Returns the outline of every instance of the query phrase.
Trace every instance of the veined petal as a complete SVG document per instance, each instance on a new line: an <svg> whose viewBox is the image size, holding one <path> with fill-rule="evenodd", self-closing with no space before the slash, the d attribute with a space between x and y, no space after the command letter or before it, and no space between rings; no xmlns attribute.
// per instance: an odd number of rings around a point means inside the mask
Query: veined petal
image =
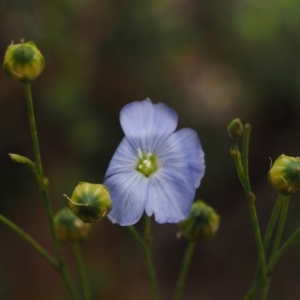
<svg viewBox="0 0 300 300"><path fill-rule="evenodd" d="M186 169L180 172L164 170L149 179L149 185L148 198L146 204L146 213L150 216L154 214L156 222L161 223L177 223L188 216L195 196L195 189L193 183L189 181L188 170Z"/></svg>
<svg viewBox="0 0 300 300"><path fill-rule="evenodd" d="M136 171L132 171L131 173L116 174L108 178L104 181L104 185L106 185L110 191L112 202L112 211L108 214L108 218L114 223L118 223L123 226L131 225L139 221L143 213L145 208L145 204L148 193L148 183L147 179Z"/></svg>
<svg viewBox="0 0 300 300"><path fill-rule="evenodd" d="M106 172L105 176L105 180L109 177L115 174L132 172L135 168L136 164L138 160L137 154L137 150L133 148L126 137L124 137L114 154L111 160L107 171Z"/></svg>
<svg viewBox="0 0 300 300"><path fill-rule="evenodd" d="M159 148L153 152L158 153L162 169L166 168L171 171L173 168L173 172L179 172L179 169L183 169L188 168L189 171L187 175L192 181L195 188L199 187L201 179L204 175L205 170L204 153L199 139L197 134L194 130L187 128L178 131L172 134L164 143L159 145Z"/></svg>
<svg viewBox="0 0 300 300"><path fill-rule="evenodd" d="M125 135L136 148L142 148L143 151L151 151L156 145L170 136L176 129L178 121L178 115L173 109L162 103L153 104L149 98L143 101L136 101L129 104L125 105L120 114L120 122Z"/></svg>

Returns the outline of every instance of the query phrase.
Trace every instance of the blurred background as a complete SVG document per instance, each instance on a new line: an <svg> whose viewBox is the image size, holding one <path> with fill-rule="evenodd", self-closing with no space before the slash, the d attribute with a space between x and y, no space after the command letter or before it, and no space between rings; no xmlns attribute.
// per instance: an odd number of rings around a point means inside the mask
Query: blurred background
<svg viewBox="0 0 300 300"><path fill-rule="evenodd" d="M119 111L127 103L149 97L154 102L163 102L175 109L179 116L179 128L190 127L198 131L206 156L206 174L196 195L215 208L221 217L221 227L215 239L207 244L198 244L184 293L184 299L227 300L241 299L250 286L255 272L257 258L255 244L244 194L238 181L233 161L228 152L231 142L226 133L227 124L236 116L253 125L250 149L250 174L253 190L257 197L257 209L263 232L278 194L266 182L271 158L275 160L282 153L293 156L299 155L300 107L300 2L296 0L231 0L227 1L215 0L130 0L124 1L98 0L1 0L0 5L0 46L2 54L12 41L18 42L22 38L34 41L46 59L46 70L32 85L37 124L45 173L50 181L50 191L54 212L67 205L64 193L70 195L79 181L101 183L110 160L123 135L119 122ZM3 73L0 77L0 212L25 229L47 249L54 254L46 217L33 175L25 166L14 164L6 154L13 153L33 157L24 92L21 84L13 81ZM94 299L151 299L151 292L141 253L126 228L111 224L106 218L97 224L83 247ZM59 277L49 264L16 235L0 224L0 299L37 299L52 300L69 299ZM158 225L153 222L153 254L163 299L171 299L182 257L187 243L175 238L178 228L175 224ZM300 299L300 241L298 241L279 264L273 275L270 299ZM297 193L292 199L284 238L300 225L300 201ZM65 245L63 249L72 273L77 274L72 247ZM136 227L141 231L144 225L141 221Z"/></svg>

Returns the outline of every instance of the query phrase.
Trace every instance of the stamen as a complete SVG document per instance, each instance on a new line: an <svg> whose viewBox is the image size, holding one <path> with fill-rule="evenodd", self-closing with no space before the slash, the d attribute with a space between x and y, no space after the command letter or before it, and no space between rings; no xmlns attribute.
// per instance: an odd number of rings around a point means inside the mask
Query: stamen
<svg viewBox="0 0 300 300"><path fill-rule="evenodd" d="M137 149L137 155L139 159L137 166L137 170L144 174L147 177L157 169L156 161L155 157L151 152L145 153L142 152L141 149Z"/></svg>
<svg viewBox="0 0 300 300"><path fill-rule="evenodd" d="M142 161L143 159L143 157L141 149L137 149L138 156Z"/></svg>

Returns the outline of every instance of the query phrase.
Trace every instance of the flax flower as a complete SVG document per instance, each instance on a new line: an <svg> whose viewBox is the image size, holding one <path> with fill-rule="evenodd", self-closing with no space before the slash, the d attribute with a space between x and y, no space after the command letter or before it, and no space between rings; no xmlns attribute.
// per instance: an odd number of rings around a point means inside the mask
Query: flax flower
<svg viewBox="0 0 300 300"><path fill-rule="evenodd" d="M197 134L194 130L187 128L175 131L178 121L178 116L176 112L163 103L153 104L149 98L143 101L138 101L125 105L120 114L120 122L125 135L114 155L107 170L104 183L110 190L113 206L112 210L107 217L113 222L125 226L134 224L140 219L144 211L149 216L154 215L156 222L161 223L177 223L188 216L194 199L196 189L199 185L205 171L204 154Z"/></svg>

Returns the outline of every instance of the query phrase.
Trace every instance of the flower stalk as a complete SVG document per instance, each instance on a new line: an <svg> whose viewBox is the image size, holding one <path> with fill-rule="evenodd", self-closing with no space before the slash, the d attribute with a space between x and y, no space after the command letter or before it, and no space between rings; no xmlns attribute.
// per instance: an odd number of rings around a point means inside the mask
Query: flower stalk
<svg viewBox="0 0 300 300"><path fill-rule="evenodd" d="M230 154L231 154L235 162L237 169L239 178L244 190L246 197L249 209L255 239L256 243L259 260L259 263L261 267L261 276L257 277L262 280L263 284L262 299L266 299L268 290L267 289L267 282L268 284L267 275L267 269L265 252L263 243L259 224L255 206L255 196L251 189L249 177L249 170L248 166L249 162L248 156L249 152L249 148L251 128L251 124L246 124L244 130L243 146L242 157L239 151L238 146L238 141L233 139L233 149L230 150Z"/></svg>
<svg viewBox="0 0 300 300"><path fill-rule="evenodd" d="M36 171L35 173L39 189L42 196L45 208L47 215L51 233L53 239L55 251L59 265L58 270L67 288L74 299L79 299L77 292L69 274L66 268L64 260L60 246L55 229L54 223L53 212L50 201L48 190L48 181L44 176L40 152L37 132L34 112L32 95L31 88L29 83L24 83L25 92L27 103L28 114L31 134L33 146L34 154L34 162L36 167Z"/></svg>
<svg viewBox="0 0 300 300"><path fill-rule="evenodd" d="M81 280L82 290L83 292L84 300L91 300L91 292L88 278L86 268L85 266L81 248L81 244L77 243L73 243L73 248L78 266Z"/></svg>
<svg viewBox="0 0 300 300"><path fill-rule="evenodd" d="M193 255L196 247L197 243L196 241L189 241L188 245L185 252L182 264L180 269L179 276L177 282L175 291L175 295L174 299L177 300L183 299L182 298L182 294L188 272Z"/></svg>
<svg viewBox="0 0 300 300"><path fill-rule="evenodd" d="M277 231L275 238L271 255L271 259L272 259L278 250L280 245L281 240L284 227L288 210L289 203L290 199L290 196L285 196L283 202L281 213L278 226Z"/></svg>
<svg viewBox="0 0 300 300"><path fill-rule="evenodd" d="M145 216L145 224L144 237L142 238L134 226L128 226L128 228L133 237L140 247L143 253L146 266L151 285L152 292L153 298L154 300L158 300L160 299L158 286L155 272L154 265L152 259L150 247L151 241L151 218L146 215Z"/></svg>

